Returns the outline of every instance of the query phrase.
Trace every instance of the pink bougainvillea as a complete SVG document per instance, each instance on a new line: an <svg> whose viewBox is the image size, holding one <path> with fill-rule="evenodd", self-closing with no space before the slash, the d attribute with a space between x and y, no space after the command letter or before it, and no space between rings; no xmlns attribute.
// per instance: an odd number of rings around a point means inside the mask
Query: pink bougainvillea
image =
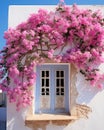
<svg viewBox="0 0 104 130"><path fill-rule="evenodd" d="M104 62L103 54L104 48L104 19L99 11L94 11L87 9L81 9L74 5L69 7L63 3L59 4L54 12L49 12L45 10L40 10L36 13L32 14L26 21L20 24L14 29L9 29L4 33L4 37L6 40L6 45L1 52L0 63L0 79L1 77L0 88L4 91L6 91L10 102L15 102L18 110L22 107L24 107L31 104L32 98L33 100L32 89L31 87L34 83L36 78L36 74L34 71L34 67L40 64L45 62L46 58L56 62L73 63L79 71L85 76L85 79L89 81L93 86L101 88L103 87L102 81L104 80L104 75L99 73L98 66ZM64 49L67 45L67 50L62 53ZM59 48L60 52L55 53Z"/></svg>

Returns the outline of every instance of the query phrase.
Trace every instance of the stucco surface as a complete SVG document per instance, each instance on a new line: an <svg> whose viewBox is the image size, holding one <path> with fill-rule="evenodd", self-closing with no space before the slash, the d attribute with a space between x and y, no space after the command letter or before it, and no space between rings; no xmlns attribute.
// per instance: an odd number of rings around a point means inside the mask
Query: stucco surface
<svg viewBox="0 0 104 130"><path fill-rule="evenodd" d="M77 80L76 82L76 86L78 93L78 95L76 99L76 102L80 104L86 104L91 107L92 111L88 116L88 119L80 118L82 119L77 120L73 123L66 126L60 126L52 125L51 123L47 125L46 130L104 130L104 90L100 91L98 89L91 86L90 85L87 81L85 81L83 76L79 73L78 72L76 76ZM9 14L8 27L14 27L18 24L27 19L30 13L37 12L37 10L40 8L45 8L43 9L53 10L55 6L10 6L9 9ZM7 130L33 130L27 127L26 127L24 122L25 120L25 116L27 112L28 108L26 109L20 110L22 111L17 112L14 104L9 104L11 103L7 102ZM104 6L80 6L80 8L92 8L90 9L96 10L100 9L103 13L104 15ZM104 71L104 65L102 65L101 70L102 71ZM38 130L42 130L40 127Z"/></svg>

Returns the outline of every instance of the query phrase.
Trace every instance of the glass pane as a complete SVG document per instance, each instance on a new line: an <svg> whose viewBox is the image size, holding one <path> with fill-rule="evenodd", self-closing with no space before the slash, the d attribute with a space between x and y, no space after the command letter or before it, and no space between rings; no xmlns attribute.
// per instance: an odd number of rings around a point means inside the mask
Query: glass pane
<svg viewBox="0 0 104 130"><path fill-rule="evenodd" d="M64 84L64 79L61 79L61 85L63 88Z"/></svg>
<svg viewBox="0 0 104 130"><path fill-rule="evenodd" d="M44 86L44 79L42 79L42 86Z"/></svg>
<svg viewBox="0 0 104 130"><path fill-rule="evenodd" d="M59 88L57 88L56 91L56 95L59 95Z"/></svg>
<svg viewBox="0 0 104 130"><path fill-rule="evenodd" d="M56 71L56 77L59 77L59 71Z"/></svg>
<svg viewBox="0 0 104 130"><path fill-rule="evenodd" d="M49 79L46 79L46 86L49 87Z"/></svg>
<svg viewBox="0 0 104 130"><path fill-rule="evenodd" d="M47 88L46 91L46 95L49 95L49 88Z"/></svg>
<svg viewBox="0 0 104 130"><path fill-rule="evenodd" d="M49 77L49 71L46 71L46 77Z"/></svg>
<svg viewBox="0 0 104 130"><path fill-rule="evenodd" d="M56 86L59 87L59 79L56 79Z"/></svg>
<svg viewBox="0 0 104 130"><path fill-rule="evenodd" d="M45 95L45 89L43 87L42 89L41 92L42 90L41 94L44 95Z"/></svg>
<svg viewBox="0 0 104 130"><path fill-rule="evenodd" d="M61 77L64 77L64 71L61 71Z"/></svg>
<svg viewBox="0 0 104 130"><path fill-rule="evenodd" d="M45 75L45 71L42 71L42 77L46 76Z"/></svg>
<svg viewBox="0 0 104 130"><path fill-rule="evenodd" d="M61 88L61 95L64 95L64 88Z"/></svg>
<svg viewBox="0 0 104 130"><path fill-rule="evenodd" d="M42 88L42 92L45 92L45 90L46 89Z"/></svg>

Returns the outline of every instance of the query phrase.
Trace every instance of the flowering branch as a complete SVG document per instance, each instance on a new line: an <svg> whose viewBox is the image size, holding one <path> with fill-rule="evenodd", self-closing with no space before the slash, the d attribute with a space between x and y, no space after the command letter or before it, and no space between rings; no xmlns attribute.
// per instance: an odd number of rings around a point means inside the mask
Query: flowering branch
<svg viewBox="0 0 104 130"><path fill-rule="evenodd" d="M62 0L54 12L48 12L44 10L39 10L37 14L32 14L27 21L20 24L14 29L9 29L5 32L4 37L6 40L6 45L1 52L0 65L0 76L1 80L0 87L3 90L7 92L10 102L15 102L18 110L22 107L24 107L30 104L33 98L32 93L31 87L34 83L36 78L36 73L34 72L34 68L36 65L44 63L46 59L54 60L56 62L61 62L70 63L74 64L85 77L86 80L90 82L93 86L97 86L102 89L103 85L104 75L99 73L99 65L104 62L103 54L104 48L104 19L99 11L94 12L91 10L80 10L75 4L71 7L65 5ZM61 50L56 54L57 50Z"/></svg>

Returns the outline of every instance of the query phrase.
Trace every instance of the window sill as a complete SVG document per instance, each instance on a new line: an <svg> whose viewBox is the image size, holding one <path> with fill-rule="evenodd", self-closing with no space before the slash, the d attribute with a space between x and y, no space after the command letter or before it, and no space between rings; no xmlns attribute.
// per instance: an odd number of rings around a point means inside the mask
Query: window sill
<svg viewBox="0 0 104 130"><path fill-rule="evenodd" d="M34 125L39 125L40 127L40 123L42 126L42 124L46 125L52 123L52 124L61 125L66 125L73 121L77 120L78 118L75 116L73 116L62 114L63 115L59 114L61 115L49 114L37 114L33 115L28 115L25 120L25 122L26 126L30 126L30 127Z"/></svg>

